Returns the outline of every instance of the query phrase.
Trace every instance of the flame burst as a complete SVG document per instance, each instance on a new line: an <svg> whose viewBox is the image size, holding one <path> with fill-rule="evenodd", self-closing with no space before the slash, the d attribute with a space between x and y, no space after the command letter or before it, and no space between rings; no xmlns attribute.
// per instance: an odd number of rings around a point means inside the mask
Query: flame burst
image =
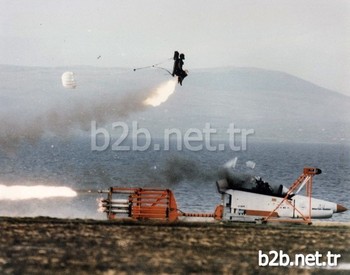
<svg viewBox="0 0 350 275"><path fill-rule="evenodd" d="M163 103L166 102L170 95L174 93L177 82L177 81L176 77L162 84L146 99L143 102L144 105L149 105L154 107L158 106Z"/></svg>
<svg viewBox="0 0 350 275"><path fill-rule="evenodd" d="M0 185L0 200L16 200L37 199L41 199L53 197L74 197L78 194L70 188L61 186L57 187L58 186L45 186L41 185L31 186L24 186L16 185L12 186Z"/></svg>

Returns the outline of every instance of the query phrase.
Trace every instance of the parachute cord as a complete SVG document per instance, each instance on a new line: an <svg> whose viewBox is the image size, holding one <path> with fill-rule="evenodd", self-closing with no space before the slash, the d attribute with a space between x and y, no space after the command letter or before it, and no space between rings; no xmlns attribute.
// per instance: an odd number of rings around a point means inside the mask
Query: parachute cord
<svg viewBox="0 0 350 275"><path fill-rule="evenodd" d="M171 75L173 74L167 69L162 67L157 66L153 66L156 68L161 69L165 71Z"/></svg>
<svg viewBox="0 0 350 275"><path fill-rule="evenodd" d="M153 65L153 66L157 66L168 62L171 60L173 60L172 56L171 58L169 58L159 63Z"/></svg>
<svg viewBox="0 0 350 275"><path fill-rule="evenodd" d="M173 59L174 58L169 58L164 61L148 66L141 67L137 68L134 68L133 71L145 69L154 67L159 68L166 70L167 69L165 69L157 66L163 64L167 62L170 62L168 61ZM171 74L168 70L167 71Z"/></svg>

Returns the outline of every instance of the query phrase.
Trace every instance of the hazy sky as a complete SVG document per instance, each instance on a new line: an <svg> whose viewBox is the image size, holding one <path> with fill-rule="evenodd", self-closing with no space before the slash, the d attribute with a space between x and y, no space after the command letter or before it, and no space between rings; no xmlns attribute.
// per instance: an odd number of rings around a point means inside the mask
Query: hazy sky
<svg viewBox="0 0 350 275"><path fill-rule="evenodd" d="M57 1L37 0L0 0L0 64L7 64L37 66L63 66L78 65L136 67L156 63L172 56L174 49L186 53L186 68L190 70L194 68L230 66L247 67L256 67L287 72L325 87L345 93L350 96L350 1L332 0L293 0L289 1L277 0L208 1L202 0L155 1L129 0L61 0Z"/></svg>

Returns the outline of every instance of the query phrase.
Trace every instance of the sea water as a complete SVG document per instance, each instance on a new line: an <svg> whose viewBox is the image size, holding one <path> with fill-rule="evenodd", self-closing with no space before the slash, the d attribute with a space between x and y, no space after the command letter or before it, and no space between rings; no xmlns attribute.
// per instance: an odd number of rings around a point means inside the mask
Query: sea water
<svg viewBox="0 0 350 275"><path fill-rule="evenodd" d="M251 141L245 150L233 151L227 145L225 150L210 151L205 149L197 151L176 148L176 143L168 150L122 151L114 150L110 147L101 152L91 150L90 138L80 137L62 141L54 138L42 140L34 144L20 144L14 152L0 152L0 185L28 185L66 186L78 191L77 197L16 200L1 200L0 216L46 216L66 218L80 218L105 219L106 215L97 211L99 199L105 195L94 192L98 189L107 189L112 186L129 187L152 187L169 188L174 191L179 210L212 213L222 197L216 190L215 181L219 179L218 171L222 165L233 158L238 158L233 171L249 173L259 176L269 183L282 184L289 187L302 172L305 165L322 169L322 174L314 176L313 185L313 197L335 202L350 209L350 146L343 144L319 144ZM333 215L332 221L350 221L350 211Z"/></svg>

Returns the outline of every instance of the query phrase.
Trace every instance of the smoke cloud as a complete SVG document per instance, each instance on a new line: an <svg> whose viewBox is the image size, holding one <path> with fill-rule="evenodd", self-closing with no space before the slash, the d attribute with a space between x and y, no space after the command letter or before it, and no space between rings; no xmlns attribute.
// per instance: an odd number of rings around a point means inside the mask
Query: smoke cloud
<svg viewBox="0 0 350 275"><path fill-rule="evenodd" d="M162 172L168 182L173 183L177 183L184 180L192 180L197 179L202 177L201 170L195 161L183 158L177 157L172 157L166 161L164 170Z"/></svg>
<svg viewBox="0 0 350 275"><path fill-rule="evenodd" d="M262 182L267 183L272 193L280 195L282 191L287 189L280 189L283 188L280 184L267 182L263 179L257 175L253 174L252 171L246 172L239 172L236 168L238 158L234 158L223 165L219 168L219 179L226 179L228 186L227 188L238 189L242 189L253 190L257 191L258 182ZM247 168L254 169L256 165L254 161L248 161L245 163Z"/></svg>
<svg viewBox="0 0 350 275"><path fill-rule="evenodd" d="M172 80L161 84L156 89L145 91L141 91L130 93L124 96L110 94L99 96L98 98L94 97L92 102L85 99L82 93L80 102L70 102L63 104L57 104L36 116L18 113L12 114L3 114L0 123L0 148L6 152L15 152L20 142L27 142L33 145L42 138L45 134L49 134L63 138L69 137L77 130L87 131L90 129L91 121L95 120L102 124L106 123L113 119L125 118L134 113L144 111L151 106L157 106L166 101L175 90L176 81Z"/></svg>
<svg viewBox="0 0 350 275"><path fill-rule="evenodd" d="M217 168L205 167L201 163L201 162L190 158L177 155L171 155L158 167L153 167L152 171L148 170L144 172L145 177L147 178L151 185L164 186L169 186L185 181L192 182L196 182L200 181L202 182L215 181L217 178Z"/></svg>

